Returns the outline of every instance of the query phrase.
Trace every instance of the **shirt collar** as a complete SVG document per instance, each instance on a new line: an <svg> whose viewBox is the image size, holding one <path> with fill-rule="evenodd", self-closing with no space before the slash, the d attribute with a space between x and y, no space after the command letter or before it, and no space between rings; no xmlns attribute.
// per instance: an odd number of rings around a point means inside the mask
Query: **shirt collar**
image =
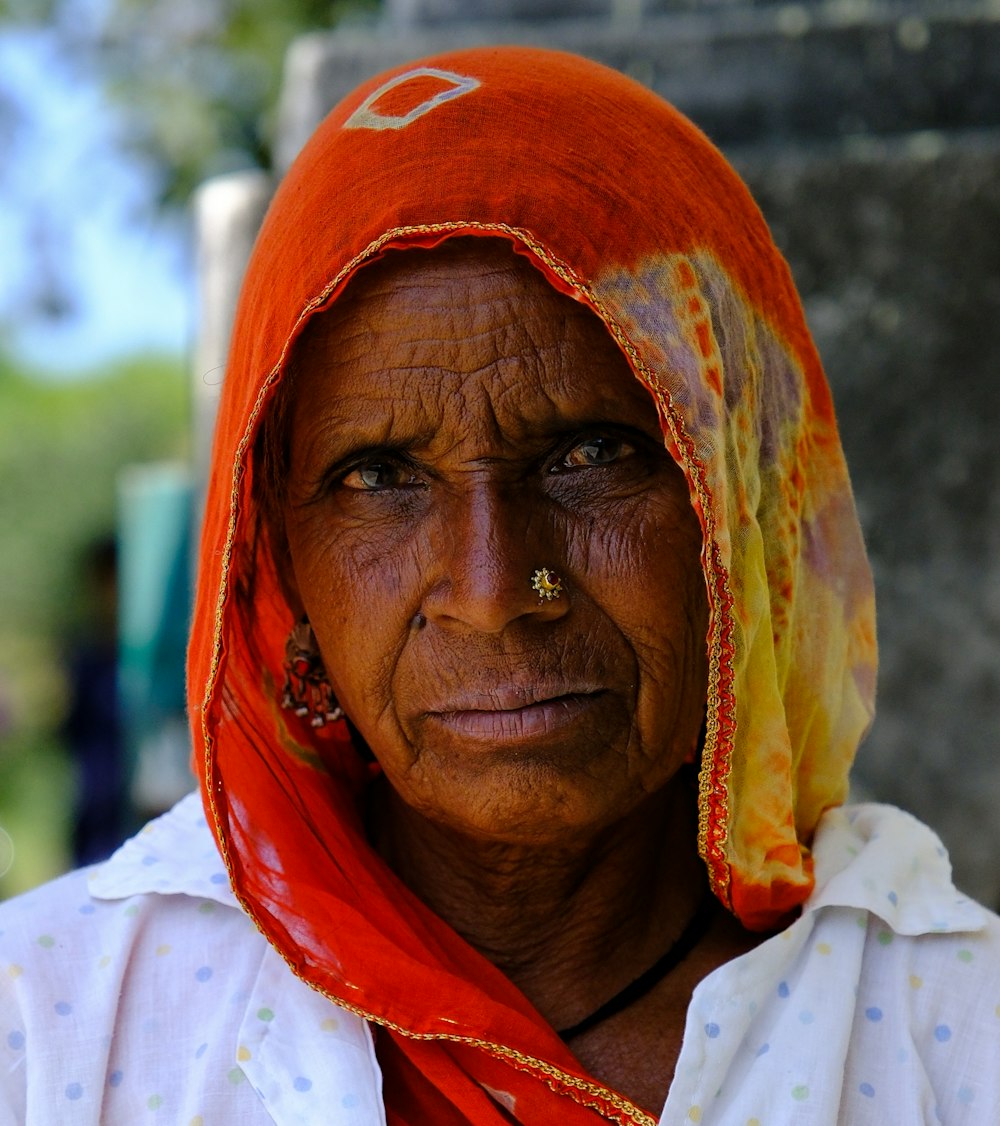
<svg viewBox="0 0 1000 1126"><path fill-rule="evenodd" d="M255 1088L277 1125L318 1126L329 1121L330 1107L349 1109L351 1121L384 1123L380 1074L370 1030L364 1020L342 1009L295 977L273 949L264 943L259 971L250 988L234 1046L235 1060ZM89 875L89 892L98 899L119 899L142 894L185 894L240 909L205 819L199 795L193 793L148 825Z"/></svg>
<svg viewBox="0 0 1000 1126"><path fill-rule="evenodd" d="M804 913L830 907L853 907L876 914L898 935L979 931L987 925L987 912L955 888L946 850L934 832L906 812L887 805L868 803L829 810L822 818L813 844L816 884L813 894L804 906Z"/></svg>
<svg viewBox="0 0 1000 1126"><path fill-rule="evenodd" d="M99 899L120 899L142 894L185 894L239 908L214 840L208 828L199 795L194 792L183 799L169 811L148 824L135 836L126 842L106 861L92 869L88 882L90 894Z"/></svg>

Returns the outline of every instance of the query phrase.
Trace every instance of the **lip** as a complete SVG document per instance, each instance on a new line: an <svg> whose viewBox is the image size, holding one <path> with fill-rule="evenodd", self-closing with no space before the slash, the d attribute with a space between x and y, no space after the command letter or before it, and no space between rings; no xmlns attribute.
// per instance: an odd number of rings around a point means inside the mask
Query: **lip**
<svg viewBox="0 0 1000 1126"><path fill-rule="evenodd" d="M603 691L605 686L586 677L569 677L565 676L542 676L520 683L516 680L499 677L493 684L482 681L479 686L459 685L424 708L427 714L438 715L468 712L509 712L568 697L595 695Z"/></svg>
<svg viewBox="0 0 1000 1126"><path fill-rule="evenodd" d="M494 744L515 743L552 734L579 721L605 693L600 690L586 689L541 696L537 690L498 689L487 696L464 698L461 702L427 713L429 717L459 736L471 741L487 741Z"/></svg>

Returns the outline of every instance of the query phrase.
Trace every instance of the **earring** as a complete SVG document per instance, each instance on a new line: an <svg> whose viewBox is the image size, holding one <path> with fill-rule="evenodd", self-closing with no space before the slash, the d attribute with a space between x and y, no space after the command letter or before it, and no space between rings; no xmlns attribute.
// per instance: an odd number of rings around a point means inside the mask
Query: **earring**
<svg viewBox="0 0 1000 1126"><path fill-rule="evenodd" d="M284 667L286 678L281 699L281 707L303 718L310 715L310 725L317 728L341 718L344 714L337 701L328 679L312 628L307 618L303 617L293 627L286 642Z"/></svg>
<svg viewBox="0 0 1000 1126"><path fill-rule="evenodd" d="M531 582L533 588L538 594L540 600L552 600L561 597L563 590L561 579L553 570L544 567L536 570L533 574Z"/></svg>

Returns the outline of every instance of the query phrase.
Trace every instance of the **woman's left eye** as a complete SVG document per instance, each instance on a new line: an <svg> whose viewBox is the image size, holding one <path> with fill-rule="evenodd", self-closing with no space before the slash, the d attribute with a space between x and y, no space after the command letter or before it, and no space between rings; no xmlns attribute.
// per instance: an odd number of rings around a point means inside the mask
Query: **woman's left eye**
<svg viewBox="0 0 1000 1126"><path fill-rule="evenodd" d="M570 468L604 466L612 463L635 452L635 447L623 438L609 435L591 437L573 447L565 456L557 468Z"/></svg>

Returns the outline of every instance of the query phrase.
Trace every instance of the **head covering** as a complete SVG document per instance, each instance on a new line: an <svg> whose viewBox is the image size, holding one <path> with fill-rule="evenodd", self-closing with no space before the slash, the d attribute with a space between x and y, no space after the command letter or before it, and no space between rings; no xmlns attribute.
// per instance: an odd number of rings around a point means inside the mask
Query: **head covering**
<svg viewBox="0 0 1000 1126"><path fill-rule="evenodd" d="M872 716L876 660L872 585L827 387L790 275L743 183L703 135L664 101L619 73L569 55L530 48L464 50L405 66L370 80L341 103L319 128L282 183L260 233L243 288L221 404L209 487L188 673L196 762L209 815L239 898L294 971L316 988L382 1026L380 1057L393 1060L389 1118L419 1104L412 1121L540 1122L645 1121L625 1100L593 1082L517 990L400 884L366 842L358 801L368 774L340 722L320 734L279 707L285 639L292 625L253 500L254 438L280 381L290 345L312 313L334 302L355 271L389 248L429 247L453 235L507 238L559 290L590 307L605 323L659 408L666 447L683 470L704 535L702 560L709 602L707 719L699 788L699 846L714 894L750 928L768 929L804 900L813 884L808 845L822 812L844 800L851 760Z"/></svg>

